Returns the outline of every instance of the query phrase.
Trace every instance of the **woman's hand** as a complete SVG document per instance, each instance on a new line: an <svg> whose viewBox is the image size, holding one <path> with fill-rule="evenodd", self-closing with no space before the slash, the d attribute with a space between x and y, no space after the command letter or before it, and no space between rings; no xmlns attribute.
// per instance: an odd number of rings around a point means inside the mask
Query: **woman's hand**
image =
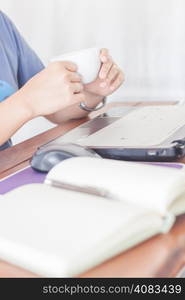
<svg viewBox="0 0 185 300"><path fill-rule="evenodd" d="M122 71L113 60L109 53L107 49L102 49L100 53L100 58L102 63L101 68L99 72L99 74L96 80L91 83L85 85L84 88L86 95L88 94L96 96L100 96L100 98L102 98L111 94L115 91L121 86L124 81L124 75Z"/></svg>
<svg viewBox="0 0 185 300"><path fill-rule="evenodd" d="M23 86L17 93L19 94L19 98L22 99L22 106L24 106L32 113L32 117L43 116L47 116L51 114L55 113L79 102L84 101L83 87L80 76L75 72L77 72L77 68L75 64L71 62L53 62L45 69L36 75Z"/></svg>
<svg viewBox="0 0 185 300"><path fill-rule="evenodd" d="M93 82L89 84L84 85L83 95L85 96L84 102L88 108L94 108L102 101L104 97L111 94L120 87L124 80L124 75L120 68L116 65L110 56L107 49L102 49L100 53L100 58L102 63L97 79ZM76 119L84 117L88 115L88 112L83 110L79 108L79 104L75 104L77 105L72 105L63 110L48 117L47 118L51 121L55 123L59 123L63 120Z"/></svg>

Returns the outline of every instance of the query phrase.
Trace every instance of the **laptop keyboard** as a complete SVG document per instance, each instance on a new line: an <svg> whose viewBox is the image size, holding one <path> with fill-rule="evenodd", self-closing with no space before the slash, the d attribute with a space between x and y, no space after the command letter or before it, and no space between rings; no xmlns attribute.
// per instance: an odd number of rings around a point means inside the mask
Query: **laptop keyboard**
<svg viewBox="0 0 185 300"><path fill-rule="evenodd" d="M185 125L185 106L173 106L154 106L144 107L140 109L131 112L105 128L89 136L84 139L81 139L80 144L86 146L95 147L99 146L100 147L122 147L138 147L155 146L160 144L167 139L179 129Z"/></svg>

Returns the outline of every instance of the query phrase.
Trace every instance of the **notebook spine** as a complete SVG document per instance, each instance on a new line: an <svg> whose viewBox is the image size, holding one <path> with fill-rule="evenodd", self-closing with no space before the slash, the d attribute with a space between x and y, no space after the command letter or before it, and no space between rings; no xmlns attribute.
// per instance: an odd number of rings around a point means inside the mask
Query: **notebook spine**
<svg viewBox="0 0 185 300"><path fill-rule="evenodd" d="M169 232L173 225L175 221L175 216L173 214L169 213L167 213L163 218L163 225L161 229L161 232L165 234L165 233Z"/></svg>

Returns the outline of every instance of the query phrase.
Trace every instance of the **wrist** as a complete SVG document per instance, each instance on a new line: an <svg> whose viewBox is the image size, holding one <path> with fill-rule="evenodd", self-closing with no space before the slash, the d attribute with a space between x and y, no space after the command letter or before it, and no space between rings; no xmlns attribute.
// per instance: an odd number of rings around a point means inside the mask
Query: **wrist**
<svg viewBox="0 0 185 300"><path fill-rule="evenodd" d="M36 117L36 114L35 116L34 111L31 106L25 99L24 95L21 92L21 90L19 90L9 98L9 103L12 107L18 114L23 121L24 122L26 122Z"/></svg>
<svg viewBox="0 0 185 300"><path fill-rule="evenodd" d="M85 102L88 107L91 108L95 107L96 106L101 102L102 102L105 97L104 97L100 95L95 94L85 91L84 92L85 98Z"/></svg>

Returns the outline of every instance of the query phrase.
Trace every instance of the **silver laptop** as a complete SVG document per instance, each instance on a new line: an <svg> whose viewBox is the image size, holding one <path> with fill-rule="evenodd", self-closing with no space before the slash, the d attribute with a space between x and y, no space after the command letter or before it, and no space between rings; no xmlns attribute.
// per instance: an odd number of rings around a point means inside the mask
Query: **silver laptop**
<svg viewBox="0 0 185 300"><path fill-rule="evenodd" d="M92 148L103 157L109 158L129 160L158 161L172 161L185 155L185 105L166 105L164 106L157 106L117 108L109 112L108 115L102 115L72 130L65 135L49 143L50 144L55 143L75 143L85 147Z"/></svg>

